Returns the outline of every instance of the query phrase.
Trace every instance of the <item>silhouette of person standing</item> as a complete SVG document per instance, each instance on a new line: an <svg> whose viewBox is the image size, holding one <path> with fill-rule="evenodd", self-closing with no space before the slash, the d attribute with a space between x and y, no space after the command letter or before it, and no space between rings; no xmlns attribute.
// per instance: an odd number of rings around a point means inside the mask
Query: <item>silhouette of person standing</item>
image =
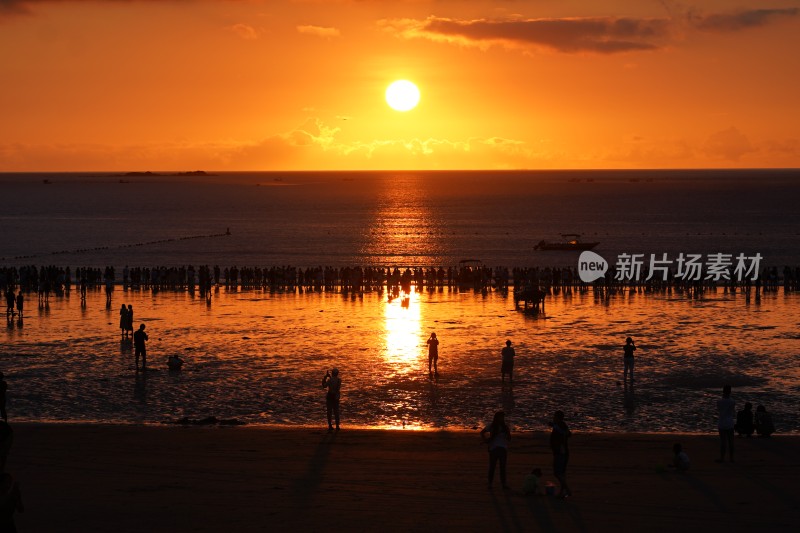
<svg viewBox="0 0 800 533"><path fill-rule="evenodd" d="M119 321L119 325L121 332L121 336L125 338L127 331L127 309L125 304L123 303L121 306L119 313L120 317Z"/></svg>
<svg viewBox="0 0 800 533"><path fill-rule="evenodd" d="M754 421L754 417L752 409L752 403L746 401L744 409L737 412L736 422L734 429L740 436L744 435L749 438L755 431Z"/></svg>
<svg viewBox="0 0 800 533"><path fill-rule="evenodd" d="M636 347L631 337L626 337L626 343L623 347L624 355L624 376L623 381L627 381L628 372L630 372L630 382L634 383L634 354Z"/></svg>
<svg viewBox="0 0 800 533"><path fill-rule="evenodd" d="M23 290L20 290L17 296L16 300L16 304L17 312L19 316L19 318L23 318L24 301L24 297L22 291Z"/></svg>
<svg viewBox="0 0 800 533"><path fill-rule="evenodd" d="M146 371L146 346L145 342L148 340L148 336L145 332L145 324L140 324L139 328L133 335L135 354L136 370L139 371L139 360L140 354L142 359L142 371Z"/></svg>
<svg viewBox="0 0 800 533"><path fill-rule="evenodd" d="M14 432L10 425L5 421L0 421L0 474L5 472L5 468L10 450L13 443ZM5 531L1 527L0 531Z"/></svg>
<svg viewBox="0 0 800 533"><path fill-rule="evenodd" d="M735 402L731 397L731 386L726 384L723 388L723 396L717 402L717 408L719 416L718 424L718 428L720 440L720 458L715 462L723 462L727 447L729 455L730 462L734 462L734 430L736 413L735 408Z"/></svg>
<svg viewBox="0 0 800 533"><path fill-rule="evenodd" d="M14 518L15 511L24 512L24 507L21 496L19 485L9 473L2 473L0 476L0 531L12 533L17 531Z"/></svg>
<svg viewBox="0 0 800 533"><path fill-rule="evenodd" d="M488 483L488 488L492 487L495 469L498 461L500 465L500 479L504 490L509 488L506 482L507 449L511 438L509 428L505 422L504 411L497 411L491 424L483 428L480 434L481 438L488 444L489 458ZM489 438L484 437L489 432Z"/></svg>
<svg viewBox="0 0 800 533"><path fill-rule="evenodd" d="M564 413L561 411L555 411L551 425L552 429L550 437L550 445L553 456L553 466L554 476L557 478L561 485L558 497L563 498L571 496L571 491L568 486L566 480L566 470L569 458L569 453L568 440L571 436L571 432L568 427L564 419Z"/></svg>
<svg viewBox="0 0 800 533"><path fill-rule="evenodd" d="M125 326L126 332L126 336L128 333L132 336L134 332L133 330L134 316L133 309L131 304L127 305L126 322Z"/></svg>
<svg viewBox="0 0 800 533"><path fill-rule="evenodd" d="M433 372L438 374L438 348L439 342L435 333L431 333L431 335L427 341L428 349L429 369L429 373L431 373L431 367L433 367Z"/></svg>
<svg viewBox="0 0 800 533"><path fill-rule="evenodd" d="M3 420L7 422L8 418L6 408L6 396L8 385L4 378L3 372L0 372L0 416Z"/></svg>
<svg viewBox="0 0 800 533"><path fill-rule="evenodd" d="M502 381L505 381L505 376L508 372L510 382L513 382L513 374L515 351L510 340L506 340L506 346L501 351L502 360L501 365L501 371Z"/></svg>
<svg viewBox="0 0 800 533"><path fill-rule="evenodd" d="M7 317L14 316L14 310L16 301L15 296L13 291L10 287L6 292L7 312Z"/></svg>
<svg viewBox="0 0 800 533"><path fill-rule="evenodd" d="M322 388L327 388L326 399L327 418L329 431L333 431L332 416L335 417L336 430L340 430L340 412L339 407L341 386L342 382L337 367L327 371L322 381Z"/></svg>
<svg viewBox="0 0 800 533"><path fill-rule="evenodd" d="M114 290L113 279L107 278L105 282L106 300L106 304L107 308L110 308L112 300L113 290Z"/></svg>

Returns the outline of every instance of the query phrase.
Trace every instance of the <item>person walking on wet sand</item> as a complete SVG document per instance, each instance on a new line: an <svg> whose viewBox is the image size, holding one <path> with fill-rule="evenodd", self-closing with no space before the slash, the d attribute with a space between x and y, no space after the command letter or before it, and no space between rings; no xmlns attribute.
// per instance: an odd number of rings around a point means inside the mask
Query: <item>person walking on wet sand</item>
<svg viewBox="0 0 800 533"><path fill-rule="evenodd" d="M719 417L718 422L718 429L720 440L720 457L716 462L724 462L726 447L729 455L730 462L734 463L734 432L736 412L735 409L735 402L731 397L731 386L726 384L723 388L723 395L717 402L717 409Z"/></svg>
<svg viewBox="0 0 800 533"><path fill-rule="evenodd" d="M327 371L322 381L322 388L327 388L326 399L326 404L328 427L329 432L334 430L332 418L335 418L335 428L338 432L340 428L340 411L339 407L341 386L342 382L337 367Z"/></svg>
<svg viewBox="0 0 800 533"><path fill-rule="evenodd" d="M142 359L142 371L146 371L146 344L145 344L149 337L145 332L145 324L140 324L139 328L133 335L133 339L135 351L135 360L137 373L139 370L139 360L140 354Z"/></svg>
<svg viewBox="0 0 800 533"><path fill-rule="evenodd" d="M513 374L515 351L510 340L506 340L506 346L501 351L502 362L501 363L501 378L504 383L506 372L509 376L509 382L513 382Z"/></svg>
<svg viewBox="0 0 800 533"><path fill-rule="evenodd" d="M498 461L500 465L500 480L503 488L508 489L509 487L506 482L507 449L511 438L509 426L505 423L504 411L499 411L495 413L492 423L483 428L480 434L482 440L488 444L489 458L488 481L488 488L492 488L495 470ZM485 438L488 432L489 438Z"/></svg>
<svg viewBox="0 0 800 533"><path fill-rule="evenodd" d="M435 333L431 333L431 335L427 341L428 348L429 370L429 375L431 372L431 368L433 368L433 372L438 375L438 348L439 342Z"/></svg>
<svg viewBox="0 0 800 533"><path fill-rule="evenodd" d="M630 379L631 385L634 381L634 354L636 347L631 337L626 337L626 343L623 347L624 355L623 362L624 360L624 366L623 381L626 382L629 371L630 373Z"/></svg>
<svg viewBox="0 0 800 533"><path fill-rule="evenodd" d="M566 498L571 496L571 491L566 481L566 471L569 458L569 451L568 440L572 435L565 421L563 411L555 411L551 425L550 445L553 456L553 471L561 486L558 496L560 498Z"/></svg>
<svg viewBox="0 0 800 533"><path fill-rule="evenodd" d="M24 298L22 290L20 290L16 298L16 306L18 315L20 319L23 317L24 302Z"/></svg>

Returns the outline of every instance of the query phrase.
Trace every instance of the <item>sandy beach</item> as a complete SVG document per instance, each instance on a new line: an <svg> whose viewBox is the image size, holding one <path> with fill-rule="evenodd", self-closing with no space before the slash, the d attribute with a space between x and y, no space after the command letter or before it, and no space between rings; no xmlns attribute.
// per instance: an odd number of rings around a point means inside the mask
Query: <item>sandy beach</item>
<svg viewBox="0 0 800 533"><path fill-rule="evenodd" d="M575 496L566 500L522 494L523 477L534 467L543 468L543 481L553 480L547 433L515 433L509 453L508 473L511 490L486 488L487 451L475 433L365 430L345 429L332 435L319 428L230 428L39 424L14 424L15 438L7 468L20 483L26 512L16 515L19 531L380 531L522 531L687 530L788 530L800 522L800 436L778 436L771 439L736 439L736 463L715 464L719 446L716 435L614 434L574 434L568 476ZM689 473L675 473L658 467L669 462L672 443L680 441L693 462Z"/></svg>

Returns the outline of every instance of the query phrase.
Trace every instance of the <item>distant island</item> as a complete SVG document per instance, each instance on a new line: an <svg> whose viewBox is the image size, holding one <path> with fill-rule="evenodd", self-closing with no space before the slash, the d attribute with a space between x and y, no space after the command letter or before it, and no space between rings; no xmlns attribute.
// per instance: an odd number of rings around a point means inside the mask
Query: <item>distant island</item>
<svg viewBox="0 0 800 533"><path fill-rule="evenodd" d="M202 170L196 170L194 171L187 171L179 172L172 174L166 174L158 173L150 171L136 171L128 172L123 175L126 177L148 177L171 176L215 176L215 174L208 173Z"/></svg>
<svg viewBox="0 0 800 533"><path fill-rule="evenodd" d="M215 174L211 174L201 170L198 170L194 171L179 172L175 175L182 176L215 176Z"/></svg>

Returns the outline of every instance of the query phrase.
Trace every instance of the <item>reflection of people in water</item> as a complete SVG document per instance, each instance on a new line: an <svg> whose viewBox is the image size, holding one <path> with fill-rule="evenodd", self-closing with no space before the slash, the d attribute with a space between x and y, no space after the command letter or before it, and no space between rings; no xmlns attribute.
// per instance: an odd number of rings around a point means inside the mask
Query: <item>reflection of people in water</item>
<svg viewBox="0 0 800 533"><path fill-rule="evenodd" d="M433 371L438 374L438 348L439 342L435 333L431 333L431 335L427 341L428 346L429 368L429 373L431 373L431 369L433 366Z"/></svg>

